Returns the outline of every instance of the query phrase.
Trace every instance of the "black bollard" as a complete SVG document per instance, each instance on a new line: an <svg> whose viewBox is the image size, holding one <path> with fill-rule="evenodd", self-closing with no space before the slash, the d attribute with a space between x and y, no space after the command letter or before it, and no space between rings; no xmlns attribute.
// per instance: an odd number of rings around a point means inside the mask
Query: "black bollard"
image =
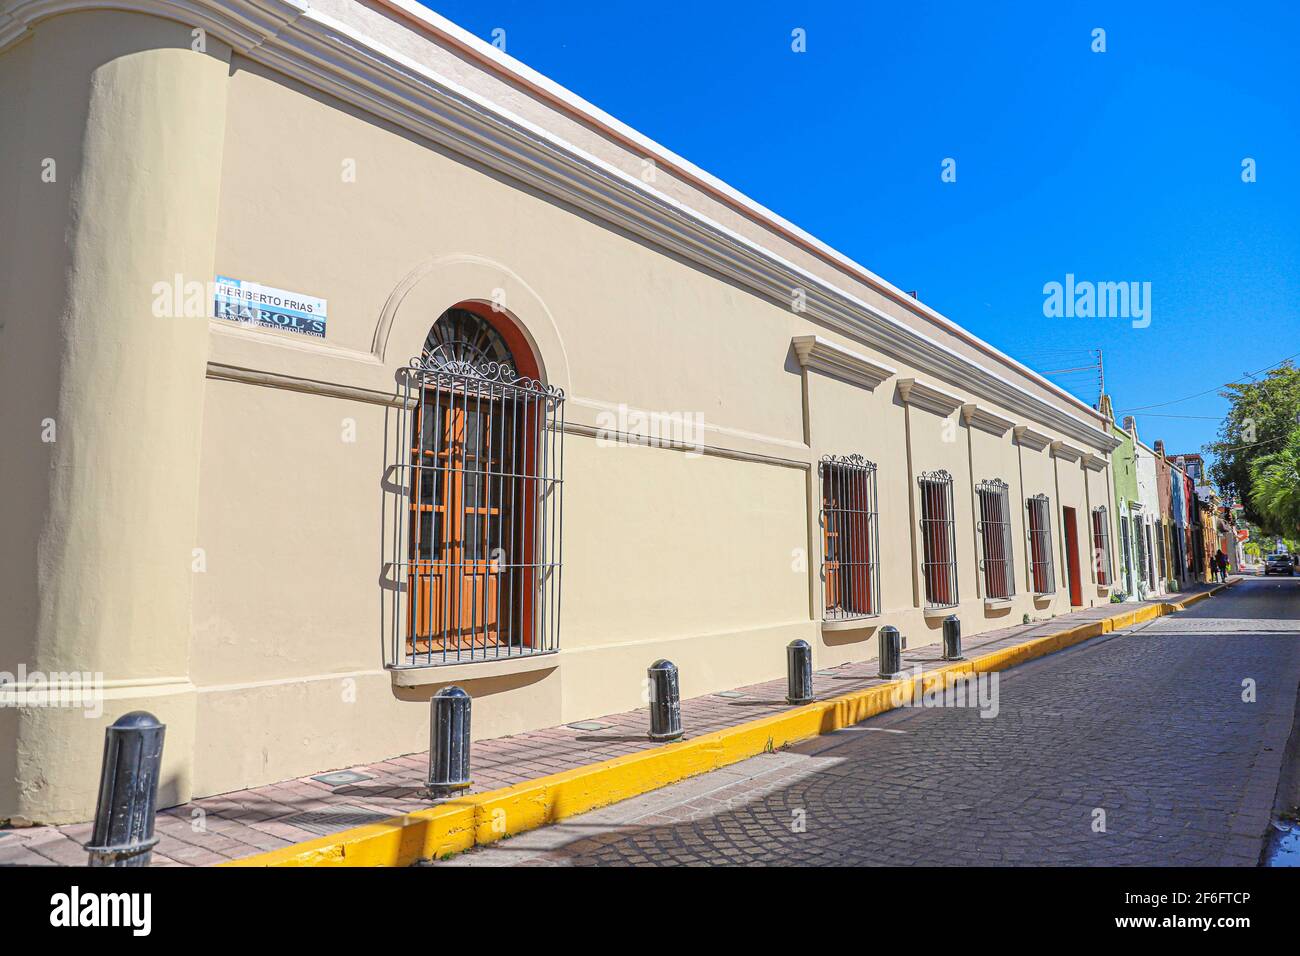
<svg viewBox="0 0 1300 956"><path fill-rule="evenodd" d="M439 690L431 699L429 771L427 785L430 796L437 798L446 797L471 786L470 770L471 698L464 690L456 686L448 686Z"/></svg>
<svg viewBox="0 0 1300 956"><path fill-rule="evenodd" d="M158 841L154 829L165 728L153 715L143 711L135 711L122 716L106 730L97 808L90 841L86 846L90 867L143 867L149 865L153 848Z"/></svg>
<svg viewBox="0 0 1300 956"><path fill-rule="evenodd" d="M649 738L653 740L673 740L681 737L683 733L681 721L679 684L677 667L670 661L662 659L652 664L648 670L650 699L649 703L651 723Z"/></svg>
<svg viewBox="0 0 1300 956"><path fill-rule="evenodd" d="M787 646L788 678L787 702L791 704L801 704L811 702L814 698L812 686L812 655L810 645L804 640L796 639Z"/></svg>
<svg viewBox="0 0 1300 956"><path fill-rule="evenodd" d="M889 624L879 629L878 641L879 677L886 679L893 679L901 676L901 659L902 641L900 633L897 628Z"/></svg>
<svg viewBox="0 0 1300 956"><path fill-rule="evenodd" d="M959 619L956 615L949 615L944 619L942 628L943 636L943 661L955 661L964 660L961 649L961 627Z"/></svg>

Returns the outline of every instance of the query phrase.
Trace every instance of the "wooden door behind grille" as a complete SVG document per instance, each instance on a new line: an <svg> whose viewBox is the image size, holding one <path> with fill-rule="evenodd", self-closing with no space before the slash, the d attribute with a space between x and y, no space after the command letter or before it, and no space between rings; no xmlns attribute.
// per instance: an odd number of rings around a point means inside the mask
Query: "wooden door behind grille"
<svg viewBox="0 0 1300 956"><path fill-rule="evenodd" d="M517 443L512 410L508 403L462 396L440 397L426 389L414 424L412 454L414 483L411 497L408 654L499 647L507 642L518 611L514 578L504 557L510 550L514 533L513 512L522 504L515 469Z"/></svg>

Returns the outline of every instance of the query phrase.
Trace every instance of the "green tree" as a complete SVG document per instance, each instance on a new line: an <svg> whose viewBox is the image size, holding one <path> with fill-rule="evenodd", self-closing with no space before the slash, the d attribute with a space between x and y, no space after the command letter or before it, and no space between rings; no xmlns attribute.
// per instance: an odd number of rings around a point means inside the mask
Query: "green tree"
<svg viewBox="0 0 1300 956"><path fill-rule="evenodd" d="M1251 498L1254 508L1262 515L1264 531L1292 538L1300 528L1300 429L1295 429L1280 449L1258 457L1251 464Z"/></svg>
<svg viewBox="0 0 1300 956"><path fill-rule="evenodd" d="M1275 453L1296 428L1300 407L1300 369L1288 360L1272 370L1261 380L1227 385L1221 395L1233 403L1218 432L1218 440L1205 446L1205 450L1214 460L1209 473L1221 493L1238 499L1244 507L1247 520L1263 527L1269 524L1253 502L1253 463L1263 456Z"/></svg>

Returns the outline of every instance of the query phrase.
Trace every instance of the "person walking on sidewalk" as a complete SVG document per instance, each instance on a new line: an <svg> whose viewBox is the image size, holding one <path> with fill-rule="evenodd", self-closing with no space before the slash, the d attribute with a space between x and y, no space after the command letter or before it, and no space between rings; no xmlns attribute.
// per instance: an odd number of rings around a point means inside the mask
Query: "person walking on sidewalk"
<svg viewBox="0 0 1300 956"><path fill-rule="evenodd" d="M1213 565L1216 582L1223 583L1226 579L1227 557L1220 548L1213 557Z"/></svg>

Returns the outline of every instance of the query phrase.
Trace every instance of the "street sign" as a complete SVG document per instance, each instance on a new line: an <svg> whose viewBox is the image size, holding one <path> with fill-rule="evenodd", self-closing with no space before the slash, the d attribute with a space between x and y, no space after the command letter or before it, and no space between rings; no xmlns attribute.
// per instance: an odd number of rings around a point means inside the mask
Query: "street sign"
<svg viewBox="0 0 1300 956"><path fill-rule="evenodd" d="M321 338L326 337L327 305L326 300L300 293L291 292L247 281L217 275L215 284L214 317L264 328L278 329Z"/></svg>

